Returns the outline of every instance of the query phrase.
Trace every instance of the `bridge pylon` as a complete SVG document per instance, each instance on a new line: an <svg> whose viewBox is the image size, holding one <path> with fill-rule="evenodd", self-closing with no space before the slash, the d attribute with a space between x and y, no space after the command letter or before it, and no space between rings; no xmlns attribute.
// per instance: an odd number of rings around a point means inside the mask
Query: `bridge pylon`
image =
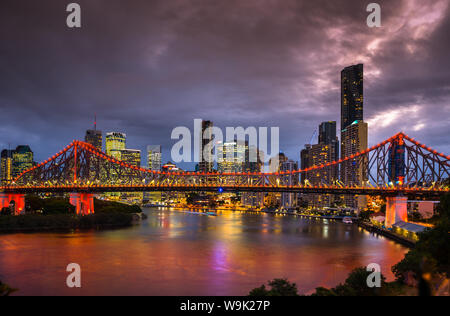
<svg viewBox="0 0 450 316"><path fill-rule="evenodd" d="M0 210L4 209L2 208L10 207L11 203L14 202L14 210L13 215L19 215L25 211L25 195L23 194L16 194L0 193Z"/></svg>
<svg viewBox="0 0 450 316"><path fill-rule="evenodd" d="M87 215L94 214L94 195L89 193L71 193L70 196L70 203L74 206L76 207L76 214L79 215L83 216Z"/></svg>
<svg viewBox="0 0 450 316"><path fill-rule="evenodd" d="M385 227L390 228L395 224L402 221L407 222L408 221L407 214L407 204L408 198L404 196L398 196L394 197L387 197Z"/></svg>

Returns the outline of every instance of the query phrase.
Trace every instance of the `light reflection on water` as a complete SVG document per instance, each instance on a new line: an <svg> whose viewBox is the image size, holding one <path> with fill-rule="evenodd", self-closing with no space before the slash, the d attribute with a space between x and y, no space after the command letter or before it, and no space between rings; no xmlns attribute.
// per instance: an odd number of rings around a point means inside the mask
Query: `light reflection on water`
<svg viewBox="0 0 450 316"><path fill-rule="evenodd" d="M292 216L286 216L222 211L217 217L193 214L188 212L148 209L149 218L141 224L131 228L96 232L50 233L0 235L0 279L19 289L18 294L29 295L245 295L252 289L273 278L286 277L297 284L301 293L308 293L320 286L334 286L343 280L353 268L374 263L379 263L388 279L392 279L391 266L401 260L407 250L403 247L381 237L374 236L353 225L346 225L340 222L315 219L303 219ZM82 289L68 289L65 285L66 265L73 262L78 263L82 266Z"/></svg>

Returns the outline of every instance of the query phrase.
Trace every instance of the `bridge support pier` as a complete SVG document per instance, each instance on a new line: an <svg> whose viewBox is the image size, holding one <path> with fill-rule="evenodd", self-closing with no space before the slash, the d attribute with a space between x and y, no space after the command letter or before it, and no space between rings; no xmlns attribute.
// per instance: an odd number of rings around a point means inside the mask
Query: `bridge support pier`
<svg viewBox="0 0 450 316"><path fill-rule="evenodd" d="M387 197L386 212L385 227L390 228L396 223L402 221L407 223L407 205L408 197L398 196L396 197Z"/></svg>
<svg viewBox="0 0 450 316"><path fill-rule="evenodd" d="M94 214L94 196L93 194L85 193L71 193L70 196L70 203L76 207L76 214L79 215L85 216L86 215Z"/></svg>
<svg viewBox="0 0 450 316"><path fill-rule="evenodd" d="M11 202L14 202L14 208L13 215L19 215L25 211L25 195L23 194L16 194L0 193L0 210L3 210L2 209L10 206Z"/></svg>

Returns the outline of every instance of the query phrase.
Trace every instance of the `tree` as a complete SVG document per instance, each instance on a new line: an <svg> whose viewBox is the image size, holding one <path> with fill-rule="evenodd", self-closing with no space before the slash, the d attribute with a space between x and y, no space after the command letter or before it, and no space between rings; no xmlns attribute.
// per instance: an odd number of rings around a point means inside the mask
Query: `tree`
<svg viewBox="0 0 450 316"><path fill-rule="evenodd" d="M335 288L331 289L327 289L322 287L316 289L316 292L311 296L378 296L383 295L383 290L386 286L385 277L381 274L381 288L370 288L367 284L367 280L369 276L372 272L368 272L365 267L361 267L353 270L349 275L344 284L340 284Z"/></svg>
<svg viewBox="0 0 450 316"><path fill-rule="evenodd" d="M253 289L249 294L249 296L255 296L259 297L268 296L298 296L298 291L297 287L295 283L291 283L286 279L275 279L268 282L269 289L268 290L264 284L261 287Z"/></svg>
<svg viewBox="0 0 450 316"><path fill-rule="evenodd" d="M10 287L6 284L3 284L0 280L0 297L4 296L8 296L17 290Z"/></svg>

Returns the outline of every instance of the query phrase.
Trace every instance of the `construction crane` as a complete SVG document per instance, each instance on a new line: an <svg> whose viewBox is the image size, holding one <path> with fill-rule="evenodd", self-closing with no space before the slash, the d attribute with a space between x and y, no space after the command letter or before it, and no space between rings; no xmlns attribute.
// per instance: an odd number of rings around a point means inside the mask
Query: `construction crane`
<svg viewBox="0 0 450 316"><path fill-rule="evenodd" d="M313 139L317 136L318 130L317 128L316 128L313 133L311 138L309 144L312 145Z"/></svg>

